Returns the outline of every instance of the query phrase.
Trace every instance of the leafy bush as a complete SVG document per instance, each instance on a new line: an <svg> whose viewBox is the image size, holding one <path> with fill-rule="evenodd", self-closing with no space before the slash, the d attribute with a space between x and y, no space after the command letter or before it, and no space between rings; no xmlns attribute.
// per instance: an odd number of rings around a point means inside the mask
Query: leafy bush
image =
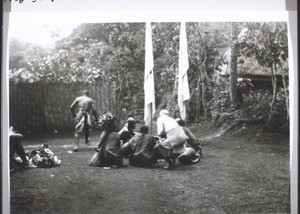
<svg viewBox="0 0 300 214"><path fill-rule="evenodd" d="M243 102L240 108L234 108L230 107L230 100L229 91L226 90L222 92L216 93L215 97L212 101L209 107L211 115L213 120L217 126L229 125L241 122L247 124L254 124L260 126L266 130L271 131L275 131L283 133L288 133L289 129L288 124L287 111L286 107L284 94L283 89L280 88L277 95L277 100L273 114L272 120L269 121L270 108L270 104L272 99L272 92L265 90L257 90L251 91L248 96L243 95Z"/></svg>

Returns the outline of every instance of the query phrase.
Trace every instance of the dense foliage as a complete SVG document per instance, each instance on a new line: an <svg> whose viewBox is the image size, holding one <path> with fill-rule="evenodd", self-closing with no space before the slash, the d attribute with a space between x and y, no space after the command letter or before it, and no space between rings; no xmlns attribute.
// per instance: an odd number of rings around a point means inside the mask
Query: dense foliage
<svg viewBox="0 0 300 214"><path fill-rule="evenodd" d="M145 23L98 23L96 24L83 24L74 30L70 36L58 41L54 49L50 52L29 44L24 44L12 39L10 49L10 75L12 81L25 81L32 82L36 81L51 82L93 82L102 81L107 82L116 90L119 110L125 109L128 113L142 118L143 114L144 98L143 84L144 72L145 34ZM288 58L287 51L286 29L278 28L285 24L275 25L271 23L238 23L236 28L244 34L236 40L231 38L231 23L200 23L192 22L187 24L187 33L189 60L190 67L188 73L191 96L188 106L188 120L195 122L208 119L224 113L233 116L229 98L229 89L228 80L222 77L220 68L228 62L222 55L231 47L233 43L237 43L238 51L238 73L245 73L245 68L258 68L257 72L272 72L264 69L276 64L276 70L286 70L281 67ZM178 70L179 31L180 23L152 23L153 48L154 60L155 88L157 109L168 108L174 117L178 117L176 77ZM256 114L257 119L261 119L260 115L269 114L265 109L266 103L270 104L269 99L261 99L263 92L255 91L249 96L245 97L245 105L247 110ZM289 109L287 105L279 111L277 107L287 96L286 88L275 94L277 101L272 108L272 115L282 114ZM258 62L258 66L252 64Z"/></svg>

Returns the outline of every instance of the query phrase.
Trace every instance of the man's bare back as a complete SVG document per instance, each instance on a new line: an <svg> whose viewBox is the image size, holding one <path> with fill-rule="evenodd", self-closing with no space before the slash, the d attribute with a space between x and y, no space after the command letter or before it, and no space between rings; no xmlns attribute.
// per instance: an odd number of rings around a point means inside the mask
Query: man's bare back
<svg viewBox="0 0 300 214"><path fill-rule="evenodd" d="M86 96L80 96L79 98L78 96L72 104L71 107L72 108L76 106L78 107L78 111L81 111L83 113L90 113L90 111L91 111L93 107L93 103L94 101L90 98Z"/></svg>
<svg viewBox="0 0 300 214"><path fill-rule="evenodd" d="M76 116L75 109L76 106L78 108L78 112L82 114L90 113L92 111L96 120L98 120L97 114L95 109L94 106L94 101L89 96L89 92L86 90L84 90L83 93L83 95L76 98L74 102L71 104L70 108L75 119Z"/></svg>
<svg viewBox="0 0 300 214"><path fill-rule="evenodd" d="M84 90L82 96L76 98L72 104L71 104L70 108L74 118L75 132L75 141L76 147L72 150L74 151L78 151L79 141L79 133L83 131L84 129L86 144L90 143L89 142L89 128L91 124L90 117L91 110L97 122L98 118L97 113L94 107L94 102L89 96L88 90ZM78 109L78 113L76 115L75 111L75 107L76 108Z"/></svg>

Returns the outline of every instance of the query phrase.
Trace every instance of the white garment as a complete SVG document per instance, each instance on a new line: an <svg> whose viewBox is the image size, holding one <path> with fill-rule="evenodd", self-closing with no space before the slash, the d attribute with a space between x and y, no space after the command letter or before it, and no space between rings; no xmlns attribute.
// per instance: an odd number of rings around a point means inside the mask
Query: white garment
<svg viewBox="0 0 300 214"><path fill-rule="evenodd" d="M167 133L171 130L177 128L179 126L175 119L172 118L167 115L164 115L160 116L157 120L157 134L160 135L164 132Z"/></svg>
<svg viewBox="0 0 300 214"><path fill-rule="evenodd" d="M79 122L75 127L76 132L82 132L85 124L85 118L83 114L82 117L80 121ZM90 126L91 126L91 119L89 114L87 114L87 119L86 117L87 121L87 125Z"/></svg>

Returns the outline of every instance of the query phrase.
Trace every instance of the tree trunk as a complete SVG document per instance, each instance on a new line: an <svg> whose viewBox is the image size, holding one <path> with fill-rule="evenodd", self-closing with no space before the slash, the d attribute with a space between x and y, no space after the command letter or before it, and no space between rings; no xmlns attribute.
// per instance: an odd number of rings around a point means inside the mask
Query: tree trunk
<svg viewBox="0 0 300 214"><path fill-rule="evenodd" d="M197 97L196 104L197 102L196 111L196 119L198 123L200 121L201 105L202 101L201 100L201 93L202 95L201 90L201 72L198 78L197 85Z"/></svg>
<svg viewBox="0 0 300 214"><path fill-rule="evenodd" d="M270 105L270 112L268 120L269 124L271 121L273 116L275 103L276 103L277 89L277 81L276 68L276 64L275 64L271 66L271 74L273 89L272 101Z"/></svg>
<svg viewBox="0 0 300 214"><path fill-rule="evenodd" d="M114 93L115 101L114 99L115 105L115 114L117 118L118 116L117 114L118 110L117 100L118 98L117 93L116 82L114 82Z"/></svg>
<svg viewBox="0 0 300 214"><path fill-rule="evenodd" d="M206 85L203 77L202 80L202 90L201 88L202 96L202 102L203 110L205 121L207 120L207 106L206 95L205 91L206 93Z"/></svg>
<svg viewBox="0 0 300 214"><path fill-rule="evenodd" d="M285 99L286 103L287 115L287 123L289 123L289 95L288 86L285 74L285 72L283 69L282 74L282 79L284 90Z"/></svg>
<svg viewBox="0 0 300 214"><path fill-rule="evenodd" d="M231 48L230 67L230 81L229 79L230 95L231 105L235 107L237 103L237 50L236 46L237 32L237 27L236 23L231 23L231 27L232 43Z"/></svg>
<svg viewBox="0 0 300 214"><path fill-rule="evenodd" d="M118 71L118 76L119 86L117 86L117 91L116 89L117 94L116 95L117 98L116 103L117 101L116 105L118 106L117 112L116 113L118 118L120 118L124 115L122 113L124 105L123 99L124 95L124 85L125 87L124 78L124 72L122 71Z"/></svg>

